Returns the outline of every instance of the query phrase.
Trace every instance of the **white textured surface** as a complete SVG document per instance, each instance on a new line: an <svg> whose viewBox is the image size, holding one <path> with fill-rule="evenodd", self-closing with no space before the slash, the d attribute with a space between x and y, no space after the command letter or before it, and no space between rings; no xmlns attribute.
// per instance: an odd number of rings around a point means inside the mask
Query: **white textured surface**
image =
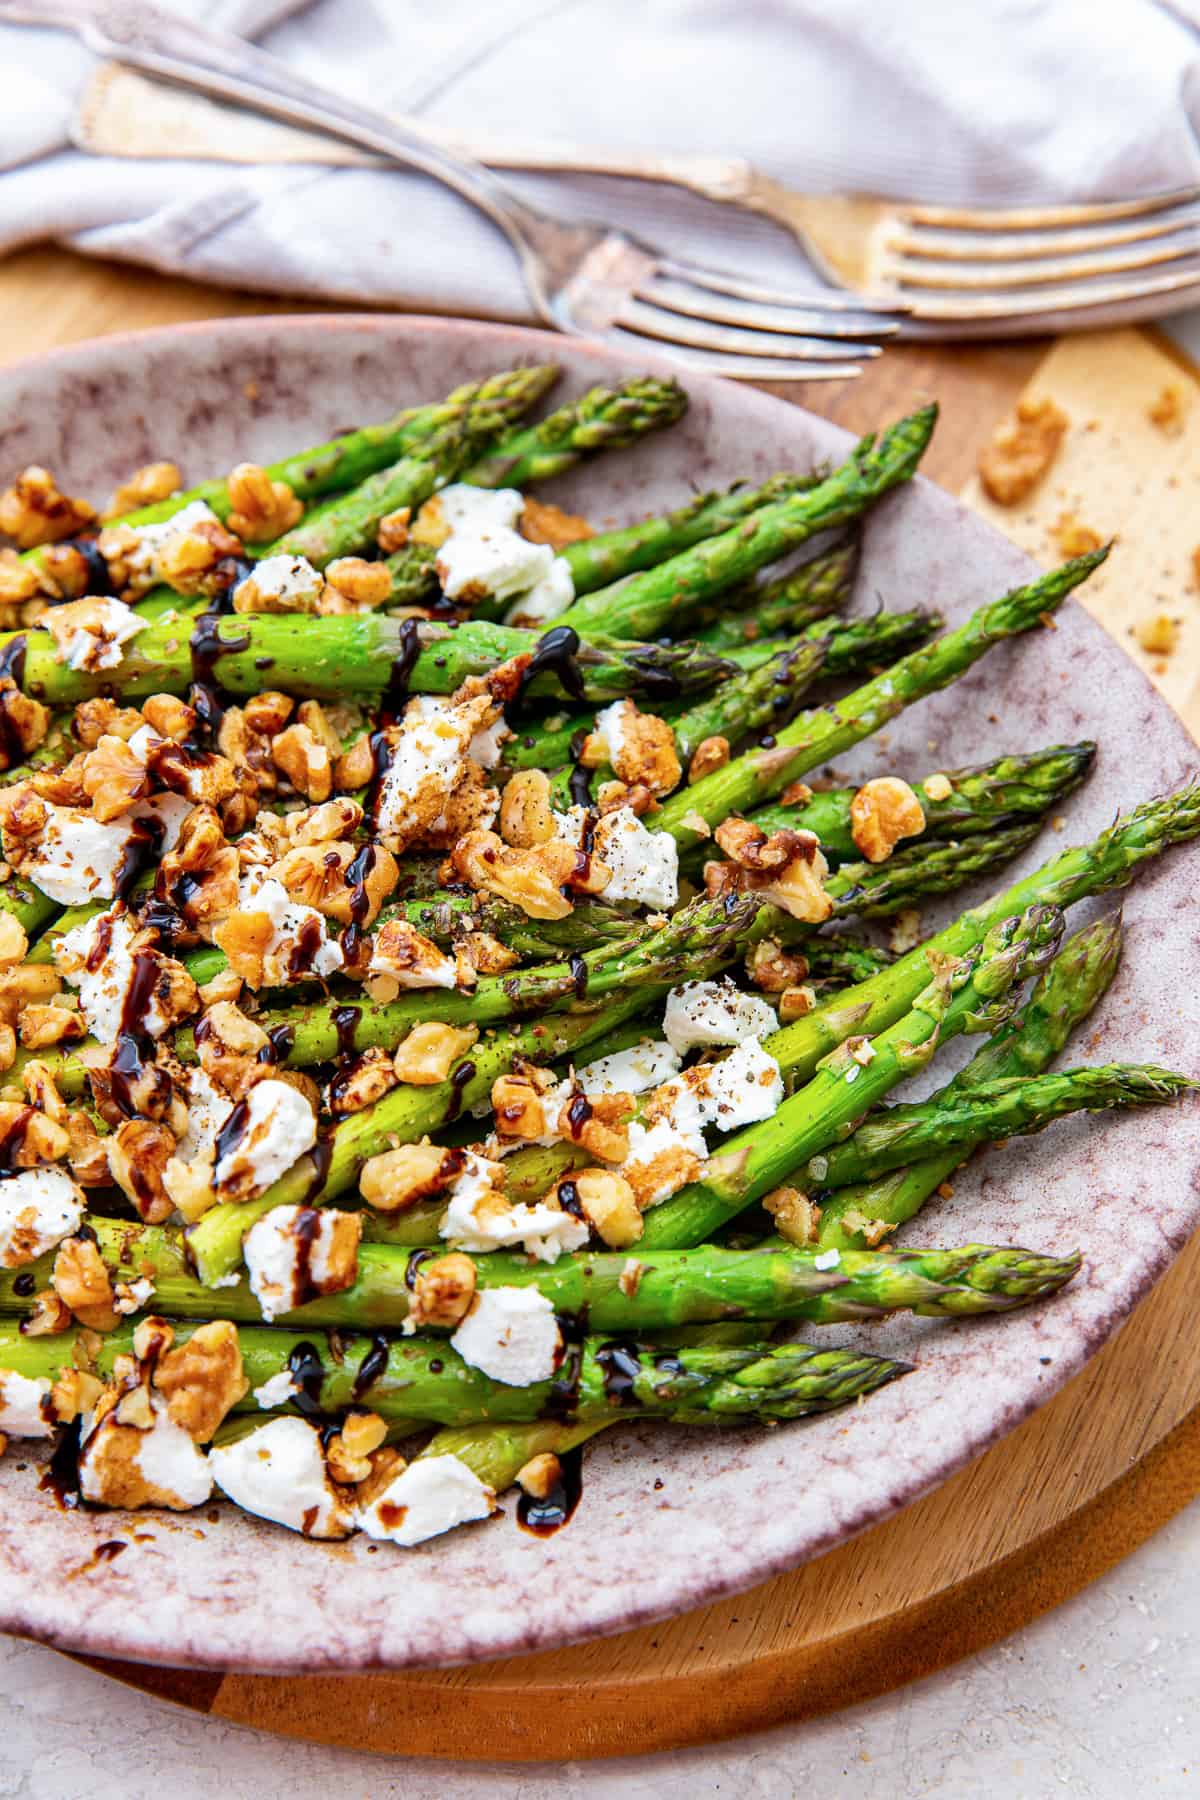
<svg viewBox="0 0 1200 1800"><path fill-rule="evenodd" d="M1076 1800L1126 1800L1133 1777L1141 1794L1176 1795L1193 1791L1200 1780L1200 1729L1195 1708L1200 1675L1200 1505L1199 1501L1123 1564L1056 1612L990 1650L907 1690L823 1719L689 1751L600 1763L524 1767L387 1759L293 1743L188 1713L130 1691L41 1647L0 1638L0 1735L6 1748L0 1794L48 1800L87 1793L89 1800L133 1800L168 1792L174 1800L246 1800L286 1790L290 1800L327 1800L330 1794L377 1800L606 1800L692 1800L708 1794L759 1800L810 1793L836 1794L842 1800L1037 1800L1064 1793Z"/></svg>

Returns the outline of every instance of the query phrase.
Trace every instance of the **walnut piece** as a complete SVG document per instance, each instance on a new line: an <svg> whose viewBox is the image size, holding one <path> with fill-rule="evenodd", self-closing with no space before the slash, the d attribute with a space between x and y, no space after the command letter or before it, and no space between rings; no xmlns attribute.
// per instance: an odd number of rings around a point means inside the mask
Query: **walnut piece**
<svg viewBox="0 0 1200 1800"><path fill-rule="evenodd" d="M927 822L919 800L907 782L895 777L880 777L868 781L854 794L850 810L852 839L866 861L876 864L888 859L901 839L921 834Z"/></svg>
<svg viewBox="0 0 1200 1800"><path fill-rule="evenodd" d="M405 1211L424 1199L440 1194L463 1166L463 1153L424 1141L403 1145L370 1158L365 1162L360 1173L360 1189L364 1199L376 1210L389 1213Z"/></svg>
<svg viewBox="0 0 1200 1800"><path fill-rule="evenodd" d="M565 885L584 893L601 893L611 878L611 869L594 858L588 857L561 838L527 849L510 848L492 831L479 829L467 832L454 847L450 860L456 875L476 889L493 892L520 908L529 918L558 920L572 911L572 902L562 891Z"/></svg>
<svg viewBox="0 0 1200 1800"><path fill-rule="evenodd" d="M615 1171L586 1168L561 1178L546 1199L562 1206L565 1198L576 1198L590 1223L604 1242L612 1249L625 1248L641 1237L644 1228L635 1188L631 1181Z"/></svg>
<svg viewBox="0 0 1200 1800"><path fill-rule="evenodd" d="M1028 495L1047 472L1058 452L1069 423L1066 414L1049 398L1037 400L1022 398L1017 404L1015 417L998 426L978 455L978 470L984 490L999 505L1014 505Z"/></svg>
<svg viewBox="0 0 1200 1800"><path fill-rule="evenodd" d="M1095 530L1079 521L1073 513L1063 512L1051 529L1051 534L1061 554L1069 558L1083 555L1100 548L1103 540Z"/></svg>
<svg viewBox="0 0 1200 1800"><path fill-rule="evenodd" d="M572 543L585 540L595 535L594 529L582 516L569 514L554 504L531 498L526 498L518 523L518 531L529 542L548 545L557 552Z"/></svg>
<svg viewBox="0 0 1200 1800"><path fill-rule="evenodd" d="M764 1208L774 1219L779 1233L797 1247L805 1247L818 1241L818 1228L822 1211L802 1193L793 1187L781 1186L765 1196L762 1203Z"/></svg>
<svg viewBox="0 0 1200 1800"><path fill-rule="evenodd" d="M689 763L688 776L689 784L695 783L726 765L730 759L731 747L727 737L717 734L704 738L696 748Z"/></svg>
<svg viewBox="0 0 1200 1800"><path fill-rule="evenodd" d="M396 1085L398 1081L391 1054L375 1045L339 1071L329 1086L329 1110L336 1115L344 1115L359 1111L380 1099Z"/></svg>
<svg viewBox="0 0 1200 1800"><path fill-rule="evenodd" d="M765 993L781 993L803 980L808 973L808 960L799 952L788 952L776 940L767 938L754 945L745 960L746 971L753 984Z"/></svg>
<svg viewBox="0 0 1200 1800"><path fill-rule="evenodd" d="M500 835L509 846L516 848L532 848L550 841L556 835L549 778L543 770L521 770L511 776L503 791L499 817Z"/></svg>
<svg viewBox="0 0 1200 1800"><path fill-rule="evenodd" d="M166 1397L168 1416L199 1444L208 1443L229 1412L248 1391L249 1384L244 1371L237 1326L225 1320L198 1325L187 1342L176 1346L156 1360L152 1384Z"/></svg>
<svg viewBox="0 0 1200 1800"><path fill-rule="evenodd" d="M293 528L303 514L303 504L286 482L272 480L267 470L249 462L236 465L227 478L227 487L231 508L228 518L229 529L248 543L270 542Z"/></svg>
<svg viewBox="0 0 1200 1800"><path fill-rule="evenodd" d="M181 471L174 462L164 460L142 466L117 487L101 517L106 522L111 522L125 515L164 500L179 492L182 485Z"/></svg>
<svg viewBox="0 0 1200 1800"><path fill-rule="evenodd" d="M346 557L333 560L325 570L326 586L317 605L317 612L322 615L370 611L386 603L391 598L392 578L384 563L371 562L359 557Z"/></svg>
<svg viewBox="0 0 1200 1800"><path fill-rule="evenodd" d="M1177 621L1163 611L1145 616L1135 628L1136 638L1141 648L1148 653L1166 656L1173 652L1178 642L1179 628Z"/></svg>
<svg viewBox="0 0 1200 1800"><path fill-rule="evenodd" d="M387 1423L375 1412L353 1411L346 1416L339 1431L333 1434L326 1445L326 1462L328 1471L333 1480L348 1485L355 1485L368 1479L373 1472L375 1455L386 1442Z"/></svg>
<svg viewBox="0 0 1200 1800"><path fill-rule="evenodd" d="M165 1171L176 1150L176 1138L167 1126L147 1119L137 1118L123 1121L107 1142L107 1157L112 1176L134 1205L143 1221L152 1224L162 1223L175 1208L164 1184Z"/></svg>
<svg viewBox="0 0 1200 1800"><path fill-rule="evenodd" d="M96 1331L105 1332L114 1329L117 1321L111 1278L97 1246L89 1237L67 1238L59 1247L55 1258L51 1279L54 1290L80 1323Z"/></svg>
<svg viewBox="0 0 1200 1800"><path fill-rule="evenodd" d="M28 465L15 479L12 485L0 495L0 532L14 539L19 549L26 550L72 536L95 522L97 513L85 500L69 498L60 491L48 470L38 465Z"/></svg>
<svg viewBox="0 0 1200 1800"><path fill-rule="evenodd" d="M478 1029L473 1024L458 1028L432 1021L418 1024L411 1029L395 1053L393 1066L400 1082L415 1085L435 1085L447 1079L454 1064L466 1054L478 1035Z"/></svg>
<svg viewBox="0 0 1200 1800"><path fill-rule="evenodd" d="M429 1326L448 1328L457 1326L466 1315L474 1298L476 1286L476 1268L470 1257L460 1252L451 1253L422 1262L413 1276L409 1320L417 1331Z"/></svg>
<svg viewBox="0 0 1200 1800"><path fill-rule="evenodd" d="M83 760L81 782L85 793L91 802L94 817L103 822L111 821L129 810L136 801L150 794L150 779L147 770L121 738L106 735L101 737L95 748L87 752Z"/></svg>

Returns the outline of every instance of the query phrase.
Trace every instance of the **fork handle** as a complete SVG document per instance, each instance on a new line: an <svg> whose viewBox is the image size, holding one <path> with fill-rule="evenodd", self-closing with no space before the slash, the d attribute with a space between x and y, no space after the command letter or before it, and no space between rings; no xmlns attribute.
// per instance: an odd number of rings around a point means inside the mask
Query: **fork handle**
<svg viewBox="0 0 1200 1800"><path fill-rule="evenodd" d="M478 208L503 231L518 254L530 293L544 321L556 326L527 241L541 236L542 219L487 168L451 151L408 120L398 121L297 75L286 64L235 35L200 27L139 0L102 0L100 5L73 13L72 22L89 48L160 78L292 123L312 127L433 176Z"/></svg>

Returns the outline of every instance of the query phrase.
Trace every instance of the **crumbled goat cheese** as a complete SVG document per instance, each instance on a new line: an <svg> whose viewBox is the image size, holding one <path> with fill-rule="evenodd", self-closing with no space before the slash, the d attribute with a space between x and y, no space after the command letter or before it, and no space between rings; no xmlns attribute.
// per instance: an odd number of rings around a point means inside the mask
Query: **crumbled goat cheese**
<svg viewBox="0 0 1200 1800"><path fill-rule="evenodd" d="M368 1504L358 1507L355 1521L370 1537L403 1546L415 1545L463 1524L488 1517L494 1501L494 1494L463 1461L453 1455L421 1456L408 1465Z"/></svg>
<svg viewBox="0 0 1200 1800"><path fill-rule="evenodd" d="M826 1271L836 1268L840 1262L840 1251L835 1247L815 1255L813 1265L817 1270Z"/></svg>
<svg viewBox="0 0 1200 1800"><path fill-rule="evenodd" d="M244 1510L314 1538L343 1536L354 1524L349 1510L328 1481L320 1433L315 1427L300 1418L284 1417L259 1427L233 1443L215 1447L209 1452L208 1465L219 1488Z"/></svg>
<svg viewBox="0 0 1200 1800"><path fill-rule="evenodd" d="M108 912L99 914L62 935L54 947L55 965L69 984L78 989L80 1008L94 1037L102 1044L113 1044L122 1031L125 1005L136 976L136 954L129 949L140 929L128 914ZM157 1038L166 1030L170 1022L152 991L136 1022L138 1032Z"/></svg>
<svg viewBox="0 0 1200 1800"><path fill-rule="evenodd" d="M253 1390L253 1397L257 1405L264 1411L287 1404L300 1391L289 1368L278 1372L258 1387Z"/></svg>
<svg viewBox="0 0 1200 1800"><path fill-rule="evenodd" d="M155 818L163 828L161 851L173 849L182 823L193 808L182 796L166 794L138 802L129 812L112 821L100 822L92 814L45 803L46 816L41 835L22 856L21 871L49 898L64 906L83 905L97 899L113 899L125 854L137 822Z"/></svg>
<svg viewBox="0 0 1200 1800"><path fill-rule="evenodd" d="M623 699L612 703L596 713L593 735L603 740L609 763L615 767L626 740L629 702Z"/></svg>
<svg viewBox="0 0 1200 1800"><path fill-rule="evenodd" d="M735 1048L721 1061L706 1065L695 1090L706 1124L725 1132L771 1117L782 1103L784 1096L783 1082L779 1066L756 1039L749 1039Z"/></svg>
<svg viewBox="0 0 1200 1800"><path fill-rule="evenodd" d="M144 1482L162 1497L154 1502L184 1510L204 1503L212 1492L212 1478L208 1460L187 1432L170 1418L165 1396L152 1393L153 1426L136 1432L135 1464ZM85 1500L110 1504L106 1481L106 1459L102 1453L111 1432L135 1429L118 1425L115 1413L109 1413L82 1441L78 1461L80 1494Z"/></svg>
<svg viewBox="0 0 1200 1800"><path fill-rule="evenodd" d="M84 1214L84 1197L70 1176L60 1167L44 1167L25 1170L0 1177L0 1268L16 1268L33 1261L79 1229Z"/></svg>
<svg viewBox="0 0 1200 1800"><path fill-rule="evenodd" d="M481 729L475 729L468 709L436 697L418 696L408 702L380 786L375 819L377 835L386 842L390 837L406 842L414 816L422 820L422 830L435 832L447 828L441 810L432 820L428 817L434 806L445 806L459 784L468 759L488 771L498 764L501 744L511 735L502 718ZM485 793L479 824L489 824L500 804L498 791L490 800Z"/></svg>
<svg viewBox="0 0 1200 1800"><path fill-rule="evenodd" d="M616 1093L638 1094L660 1084L680 1069L680 1056L667 1042L646 1040L629 1049L596 1059L577 1071L577 1082L586 1095L606 1095Z"/></svg>
<svg viewBox="0 0 1200 1800"><path fill-rule="evenodd" d="M167 519L159 522L129 528L136 533L137 542L121 552L121 559L129 572L129 587L139 593L144 592L160 580L160 558L165 547L177 537L203 522L218 523L216 515L206 502L196 500L184 505Z"/></svg>
<svg viewBox="0 0 1200 1800"><path fill-rule="evenodd" d="M661 1177L645 1203L653 1206L678 1190L679 1182L679 1153L694 1155L702 1162L708 1157L704 1131L711 1126L723 1132L772 1116L783 1100L783 1085L778 1063L752 1038L717 1063L698 1066L661 1084L653 1093L657 1116L650 1128L635 1120L629 1127L629 1151L620 1171L648 1169L658 1157L675 1152L674 1161L665 1161Z"/></svg>
<svg viewBox="0 0 1200 1800"><path fill-rule="evenodd" d="M440 1235L468 1252L481 1253L520 1244L530 1256L553 1263L562 1252L576 1250L588 1241L588 1226L567 1212L541 1204L499 1205L495 1197L481 1209L480 1203L502 1194L503 1174L499 1166L467 1151L463 1169L456 1178L439 1229Z"/></svg>
<svg viewBox="0 0 1200 1800"><path fill-rule="evenodd" d="M250 1173L253 1194L263 1192L315 1144L318 1124L307 1097L290 1084L272 1078L257 1083L247 1094L241 1132L216 1163L215 1176L218 1187Z"/></svg>
<svg viewBox="0 0 1200 1800"><path fill-rule="evenodd" d="M147 1306L156 1291L153 1281L147 1277L141 1277L131 1282L120 1282L114 1304L114 1310L121 1315L129 1315Z"/></svg>
<svg viewBox="0 0 1200 1800"><path fill-rule="evenodd" d="M466 1363L483 1371L492 1379L509 1386L526 1387L552 1377L561 1347L561 1337L552 1302L535 1288L499 1286L478 1292L470 1310L450 1339L451 1345Z"/></svg>
<svg viewBox="0 0 1200 1800"><path fill-rule="evenodd" d="M372 950L368 973L388 975L403 989L457 988L458 965L455 959L441 951L428 939L416 964L411 960L388 957L385 950L380 951L378 934L371 939Z"/></svg>
<svg viewBox="0 0 1200 1800"><path fill-rule="evenodd" d="M94 598L88 601L89 613L88 624L78 624L58 653L58 659L74 670L105 670L119 668L123 657L122 645L144 629L148 622L137 615L126 603L114 598Z"/></svg>
<svg viewBox="0 0 1200 1800"><path fill-rule="evenodd" d="M748 1038L758 1038L778 1030L778 1018L769 1003L758 996L742 993L728 977L717 981L709 980L688 982L671 990L666 1001L663 1024L664 1036L680 1055L696 1047L738 1044Z"/></svg>
<svg viewBox="0 0 1200 1800"><path fill-rule="evenodd" d="M628 1126L628 1154L619 1171L628 1178L631 1171L649 1168L663 1154L689 1153L703 1162L708 1152L702 1131L682 1129L672 1118L661 1117L650 1128L635 1120ZM671 1196L680 1185L676 1168L672 1162L667 1162L656 1186L643 1196L639 1187L639 1202L649 1206L657 1204Z"/></svg>
<svg viewBox="0 0 1200 1800"><path fill-rule="evenodd" d="M438 507L451 532L438 551L437 567L447 598L488 596L514 602L506 622L545 622L565 610L575 598L569 565L548 546L529 542L515 528L525 504L523 495L512 489L485 490L457 482L442 489L437 496Z"/></svg>
<svg viewBox="0 0 1200 1800"><path fill-rule="evenodd" d="M263 1318L269 1322L320 1292L331 1277L329 1258L335 1239L335 1226L341 1215L331 1209L315 1211L297 1206L281 1205L272 1209L251 1228L244 1241L244 1258L252 1292L258 1300ZM295 1228L303 1215L307 1222L303 1234Z"/></svg>
<svg viewBox="0 0 1200 1800"><path fill-rule="evenodd" d="M256 561L247 580L251 580L260 596L279 602L282 610L305 610L308 603L318 601L324 589L324 577L304 556L279 554ZM240 581L234 589L234 601L238 590L243 585Z"/></svg>
<svg viewBox="0 0 1200 1800"><path fill-rule="evenodd" d="M11 1437L46 1438L54 1436L55 1426L48 1416L51 1381L46 1377L29 1378L15 1371L2 1371L0 1375L0 1431Z"/></svg>
<svg viewBox="0 0 1200 1800"><path fill-rule="evenodd" d="M175 1156L186 1162L202 1160L215 1145L218 1136L233 1109L234 1102L213 1083L201 1067L195 1066L188 1070L187 1128L176 1149Z"/></svg>
<svg viewBox="0 0 1200 1800"><path fill-rule="evenodd" d="M649 832L631 808L626 805L599 817L592 834L592 853L595 860L610 868L611 875L602 892L605 900L629 900L660 911L672 909L678 900L678 846L668 832ZM556 835L578 846L590 816L584 807L572 807L566 814L554 814Z"/></svg>
<svg viewBox="0 0 1200 1800"><path fill-rule="evenodd" d="M270 877L260 868L251 868L239 881L238 911L265 913L270 920L274 935L263 952L264 975L268 985L283 985L290 978L307 972L323 979L343 966L344 956L340 945L327 937L325 918L316 909L294 901L280 882ZM308 942L310 937L317 943L313 954L305 953L302 967L293 967L298 941Z"/></svg>

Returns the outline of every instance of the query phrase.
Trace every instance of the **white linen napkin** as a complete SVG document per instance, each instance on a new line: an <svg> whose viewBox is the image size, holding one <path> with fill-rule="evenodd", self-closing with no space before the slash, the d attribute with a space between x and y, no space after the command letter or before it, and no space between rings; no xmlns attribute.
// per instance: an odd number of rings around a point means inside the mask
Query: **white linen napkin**
<svg viewBox="0 0 1200 1800"><path fill-rule="evenodd" d="M1122 197L1200 184L1200 11L1195 0L972 0L629 0L293 0L176 0L176 11L259 40L304 73L386 110L404 111L441 128L609 147L740 156L793 187L988 204ZM56 31L0 26L5 105L0 111L0 251L43 238L206 280L272 291L514 320L533 317L511 249L487 220L436 181L398 169L263 160L247 167L216 160L85 155L71 141L76 107L96 63L74 38ZM514 188L549 211L611 221L674 253L783 285L815 284L789 234L761 218L674 189L607 177L510 175Z"/></svg>

